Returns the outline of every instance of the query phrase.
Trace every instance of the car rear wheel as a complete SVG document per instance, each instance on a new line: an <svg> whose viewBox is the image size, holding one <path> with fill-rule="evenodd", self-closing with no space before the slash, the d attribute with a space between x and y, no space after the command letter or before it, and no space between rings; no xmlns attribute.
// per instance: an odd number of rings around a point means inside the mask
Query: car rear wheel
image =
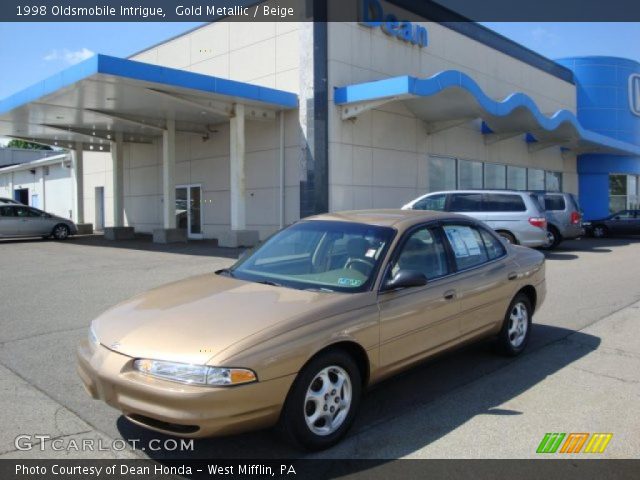
<svg viewBox="0 0 640 480"><path fill-rule="evenodd" d="M593 228L593 236L596 238L603 238L607 236L608 234L608 230L606 226L602 225L595 225Z"/></svg>
<svg viewBox="0 0 640 480"><path fill-rule="evenodd" d="M517 242L515 236L509 232L503 231L497 231L498 235L505 239L508 243L512 244L516 244Z"/></svg>
<svg viewBox="0 0 640 480"><path fill-rule="evenodd" d="M549 250L552 250L558 247L558 246L562 241L562 237L558 229L554 226L549 226L547 232L549 243L546 248Z"/></svg>
<svg viewBox="0 0 640 480"><path fill-rule="evenodd" d="M54 228L52 232L53 237L58 240L63 240L67 239L70 233L70 230L68 226L64 224L59 224L54 227Z"/></svg>
<svg viewBox="0 0 640 480"><path fill-rule="evenodd" d="M498 345L502 353L509 356L515 356L521 353L525 348L529 340L531 328L533 310L529 299L523 292L515 296L506 312L502 329L498 337Z"/></svg>
<svg viewBox="0 0 640 480"><path fill-rule="evenodd" d="M346 433L353 422L358 407L362 389L362 378L358 367L353 359L343 351L336 350L326 352L311 360L309 364L301 370L288 395L279 423L279 429L288 441L299 447L309 450L321 450L336 444Z"/></svg>

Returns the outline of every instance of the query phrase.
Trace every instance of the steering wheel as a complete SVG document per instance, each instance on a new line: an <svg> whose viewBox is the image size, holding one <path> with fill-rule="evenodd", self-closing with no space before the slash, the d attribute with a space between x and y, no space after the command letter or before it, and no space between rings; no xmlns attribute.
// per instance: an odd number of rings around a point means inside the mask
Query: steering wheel
<svg viewBox="0 0 640 480"><path fill-rule="evenodd" d="M372 263L367 260L360 258L351 258L347 260L344 269L354 269L358 271L364 275L368 275L374 267L373 263Z"/></svg>

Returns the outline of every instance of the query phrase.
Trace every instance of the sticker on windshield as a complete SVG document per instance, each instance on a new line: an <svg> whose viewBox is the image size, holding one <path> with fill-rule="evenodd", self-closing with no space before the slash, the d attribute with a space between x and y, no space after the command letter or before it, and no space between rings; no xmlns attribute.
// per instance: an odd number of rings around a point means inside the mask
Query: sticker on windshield
<svg viewBox="0 0 640 480"><path fill-rule="evenodd" d="M365 254L365 257L372 258L374 257L376 253L376 249L375 248L371 248L367 250Z"/></svg>
<svg viewBox="0 0 640 480"><path fill-rule="evenodd" d="M363 283L362 282L361 280L342 277L338 279L338 285L342 286L355 287L359 286Z"/></svg>

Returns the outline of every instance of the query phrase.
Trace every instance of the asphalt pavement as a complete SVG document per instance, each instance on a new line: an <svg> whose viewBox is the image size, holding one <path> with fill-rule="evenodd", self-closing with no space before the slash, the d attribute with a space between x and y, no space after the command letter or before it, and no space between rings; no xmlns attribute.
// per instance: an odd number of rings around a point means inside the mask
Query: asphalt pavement
<svg viewBox="0 0 640 480"><path fill-rule="evenodd" d="M609 432L614 434L603 458L640 458L640 346L640 238L566 241L557 251L547 253L547 300L534 317L535 325L527 353L513 360L497 356L488 341L446 354L379 385L367 394L354 427L342 444L319 454L303 455L282 442L269 430L223 438L195 441L193 451L152 450L151 443L170 439L132 425L111 407L87 397L75 372L75 345L86 335L89 322L108 307L157 285L228 266L240 251L219 249L211 242L158 246L145 239L123 242L108 242L95 235L62 242L35 240L0 240L2 283L0 290L0 406L3 427L0 431L0 458L290 458L303 456L326 458L532 458L545 432ZM112 447L97 451L52 451L45 440L44 451L34 434L63 439L92 440ZM18 435L28 435L34 446L29 450L15 448ZM112 449L115 439L128 447Z"/></svg>

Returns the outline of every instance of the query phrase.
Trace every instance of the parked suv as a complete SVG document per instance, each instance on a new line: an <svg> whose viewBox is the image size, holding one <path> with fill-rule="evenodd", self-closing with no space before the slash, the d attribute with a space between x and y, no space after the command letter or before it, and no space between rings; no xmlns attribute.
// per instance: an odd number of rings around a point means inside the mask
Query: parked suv
<svg viewBox="0 0 640 480"><path fill-rule="evenodd" d="M444 211L459 213L484 221L508 242L530 247L541 247L548 246L549 242L544 206L538 198L537 194L527 192L507 190L458 190L430 193L418 198L403 206L403 209Z"/></svg>
<svg viewBox="0 0 640 480"><path fill-rule="evenodd" d="M549 237L549 244L548 248L552 249L557 247L564 240L577 238L584 235L585 231L582 225L582 213L578 202L574 195L569 193L558 193L542 192L545 208L545 214L547 221L547 226Z"/></svg>

